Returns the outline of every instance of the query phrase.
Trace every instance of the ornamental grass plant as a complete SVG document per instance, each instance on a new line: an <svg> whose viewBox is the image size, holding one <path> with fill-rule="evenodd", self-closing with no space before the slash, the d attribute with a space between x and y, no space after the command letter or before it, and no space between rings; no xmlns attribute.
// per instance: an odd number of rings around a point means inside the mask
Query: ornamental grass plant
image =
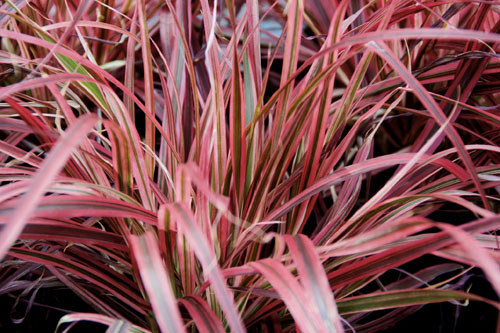
<svg viewBox="0 0 500 333"><path fill-rule="evenodd" d="M500 260L496 230L500 228L500 5L496 1L344 0L234 1L6 0L0 6L0 298L16 300L12 310L24 304L27 313L16 322L29 321L32 309L60 310L59 325L38 328L47 331L76 331L83 320L98 323L108 332L380 332L429 303L449 302L458 307L486 304L496 311L500 308ZM89 306L86 312L75 312L74 305L39 296L65 289ZM468 280L474 271L483 273L495 294L481 295L472 292ZM0 325L7 325L8 312Z"/></svg>

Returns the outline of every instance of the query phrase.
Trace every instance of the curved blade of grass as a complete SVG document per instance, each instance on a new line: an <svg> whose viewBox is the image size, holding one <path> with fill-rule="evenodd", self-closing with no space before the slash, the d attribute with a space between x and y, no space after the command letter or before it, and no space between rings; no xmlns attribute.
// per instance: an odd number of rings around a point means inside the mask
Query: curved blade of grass
<svg viewBox="0 0 500 333"><path fill-rule="evenodd" d="M323 267L321 263L315 247L311 240L304 235L299 235L295 236L283 236L285 239L297 268L301 283L304 287L305 293L311 300L311 305L314 305L314 310L319 312L321 320L318 324L322 331L335 332L343 332L343 327L339 317L333 294L330 287Z"/></svg>
<svg viewBox="0 0 500 333"><path fill-rule="evenodd" d="M29 110L20 104L19 101L8 96L6 96L3 98L7 103L20 117L32 130L37 137L41 143L53 144L55 136L52 132L51 128L39 117L34 115L32 111Z"/></svg>
<svg viewBox="0 0 500 333"><path fill-rule="evenodd" d="M157 218L155 214L143 208L115 199L102 197L82 195L58 196L45 197L38 200L36 207L33 208L33 215L39 217L65 218L78 217L87 217L91 216L104 217L131 218L135 218L147 223L155 225L157 222ZM0 218L7 218L12 215L16 205L21 207L23 203L21 199L16 199L3 204L0 211Z"/></svg>
<svg viewBox="0 0 500 333"><path fill-rule="evenodd" d="M125 333L132 332L131 327L131 326L128 322L121 320L115 320L108 328L106 331L106 333Z"/></svg>
<svg viewBox="0 0 500 333"><path fill-rule="evenodd" d="M389 224L385 224L353 237L324 246L318 248L318 251L321 257L323 257L323 253L327 256L346 256L358 253L373 251L378 248L409 236L409 235L417 233L429 228L431 225L420 218L408 218L403 221L405 222L394 221L394 223Z"/></svg>
<svg viewBox="0 0 500 333"><path fill-rule="evenodd" d="M179 303L183 305L188 311L190 315L193 319L196 325L199 332L207 332L222 333L226 332L222 324L218 318L210 308L204 299L196 295L191 296L187 296L181 299L179 299Z"/></svg>
<svg viewBox="0 0 500 333"><path fill-rule="evenodd" d="M66 241L85 244L94 244L104 246L110 249L114 249L124 251L128 250L127 249L121 236L92 227L65 224L57 222L46 221L42 221L35 223L27 223L24 228L18 239L49 240L55 240ZM0 233L3 229L4 225L0 224Z"/></svg>
<svg viewBox="0 0 500 333"><path fill-rule="evenodd" d="M92 115L85 115L67 130L48 155L33 179L26 193L19 201L18 205L10 216L5 228L0 234L0 258L3 258L8 249L15 241L21 232L27 220L34 211L38 203L44 194L47 188L62 169L74 150L92 129L97 122L97 118Z"/></svg>
<svg viewBox="0 0 500 333"><path fill-rule="evenodd" d="M303 288L292 274L287 270L283 264L276 260L272 259L264 259L259 261L249 263L248 266L256 270L264 276L266 280L270 283L285 303L288 309L292 315L299 328L305 332L318 332L317 324L321 321L319 316L312 311L310 307L311 305L307 298Z"/></svg>
<svg viewBox="0 0 500 333"><path fill-rule="evenodd" d="M0 140L0 152L1 152L16 159L24 162L30 165L35 167L39 167L42 162L41 158L31 153L29 153L19 148L4 141Z"/></svg>
<svg viewBox="0 0 500 333"><path fill-rule="evenodd" d="M451 235L466 251L484 271L488 279L499 296L500 296L500 270L496 261L489 255L488 251L478 244L474 237L470 235L466 232L454 226L441 223L438 224L439 227Z"/></svg>
<svg viewBox="0 0 500 333"><path fill-rule="evenodd" d="M0 88L0 100L12 95L17 92L40 87L43 87L50 83L57 83L71 81L84 81L95 82L95 80L87 76L80 74L65 73L63 74L54 74L47 77L43 77L26 80L4 87Z"/></svg>
<svg viewBox="0 0 500 333"><path fill-rule="evenodd" d="M62 317L59 321L55 331L58 332L60 326L64 324L73 322L82 321L89 321L99 323L104 325L111 326L118 321L122 323L126 323L125 321L115 319L101 314L89 313L71 313L73 314L68 314ZM140 333L138 332L150 333L150 331L140 327L133 325L127 323L130 327L124 332L135 332ZM113 332L121 332L123 331L118 331L114 330Z"/></svg>
<svg viewBox="0 0 500 333"><path fill-rule="evenodd" d="M177 303L170 284L170 280L167 275L165 266L160 254L157 240L150 231L140 236L131 236L129 240L142 280L144 286L152 306L156 320L162 332L185 332L184 326Z"/></svg>

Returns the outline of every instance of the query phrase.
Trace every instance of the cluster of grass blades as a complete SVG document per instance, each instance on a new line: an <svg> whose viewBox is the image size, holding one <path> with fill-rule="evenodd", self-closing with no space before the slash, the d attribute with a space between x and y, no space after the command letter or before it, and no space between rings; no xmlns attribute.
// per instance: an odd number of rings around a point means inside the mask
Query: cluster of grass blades
<svg viewBox="0 0 500 333"><path fill-rule="evenodd" d="M465 284L473 266L479 268L500 296L499 242L495 231L500 228L500 11L493 1L356 0L352 1L295 0L103 1L7 0L0 8L0 297L24 300L30 305L64 308L57 331L71 331L79 321L92 321L112 332L379 332L428 304L481 302L500 310L495 294L488 298L469 292ZM89 305L93 312L74 312L70 304L46 304L36 293L64 288ZM464 215L462 222L439 218L448 206ZM407 266L425 255L440 258L440 262Z"/></svg>

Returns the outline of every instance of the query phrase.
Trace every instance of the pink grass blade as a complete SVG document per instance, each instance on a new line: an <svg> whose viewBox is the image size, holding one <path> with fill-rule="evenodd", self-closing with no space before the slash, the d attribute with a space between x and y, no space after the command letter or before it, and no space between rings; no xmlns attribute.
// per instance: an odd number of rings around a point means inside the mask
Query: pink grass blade
<svg viewBox="0 0 500 333"><path fill-rule="evenodd" d="M111 323L106 331L106 333L125 333L134 332L134 330L132 330L131 326L128 322L121 320L116 320Z"/></svg>
<svg viewBox="0 0 500 333"><path fill-rule="evenodd" d="M227 197L218 194L210 187L210 183L202 176L202 170L195 163L189 162L190 163L183 164L179 166L179 171L185 172L185 181L191 182L198 188L201 193L206 196L211 203L219 210L225 213L228 209L230 201Z"/></svg>
<svg viewBox="0 0 500 333"><path fill-rule="evenodd" d="M187 296L181 299L179 299L179 303L183 305L188 311L190 315L193 319L197 327L198 331L203 332L207 332L222 333L226 332L222 324L219 319L210 308L204 299L199 296L194 295L192 296Z"/></svg>
<svg viewBox="0 0 500 333"><path fill-rule="evenodd" d="M314 310L319 312L321 320L318 324L322 331L335 332L343 332L343 328L339 316L335 300L323 267L321 263L315 247L311 240L302 234L295 236L282 236L285 238L297 268L301 283L304 287L305 293L311 300L311 304L314 304Z"/></svg>
<svg viewBox="0 0 500 333"><path fill-rule="evenodd" d="M37 217L58 218L85 217L91 216L102 217L131 218L137 219L149 224L156 225L157 221L156 214L138 206L115 199L88 195L62 195L58 196L44 197L38 200L37 205L32 210L32 215ZM17 199L3 203L0 212L0 219L7 219L12 215L16 208L23 205L22 199Z"/></svg>
<svg viewBox="0 0 500 333"><path fill-rule="evenodd" d="M18 100L7 96L3 98L17 113L20 117L26 124L32 128L33 132L37 137L41 143L53 144L55 136L52 132L51 124L50 126L45 119L38 117L41 116L38 112L37 116L33 115L32 112L20 104ZM37 111L35 108L35 112Z"/></svg>
<svg viewBox="0 0 500 333"><path fill-rule="evenodd" d="M437 225L457 240L457 242L475 261L482 268L496 292L500 297L500 269L497 262L492 258L486 249L479 245L477 241L473 237L463 230L451 225L441 223Z"/></svg>
<svg viewBox="0 0 500 333"><path fill-rule="evenodd" d="M7 223L5 228L0 235L0 258L3 258L7 250L15 241L21 232L25 224L35 209L39 201L45 193L47 188L62 169L75 149L96 124L97 118L90 115L81 117L78 122L71 126L60 139L45 159L37 173L34 177L27 192L20 201L19 204L12 213Z"/></svg>
<svg viewBox="0 0 500 333"><path fill-rule="evenodd" d="M5 1L0 8L0 26L4 26L9 19L10 19L10 15L14 14L14 12L18 12L22 10L28 3L28 1L22 0L14 0L12 1Z"/></svg>
<svg viewBox="0 0 500 333"><path fill-rule="evenodd" d="M56 330L57 333L61 325L74 322L83 321L89 321L102 324L111 327L117 322L124 323L130 327L125 331L117 331L116 329L109 332L135 332L140 333L138 332L150 333L150 331L141 327L135 325L131 325L125 322L126 321L117 320L113 318L100 314L90 313L73 313L63 316L59 321Z"/></svg>
<svg viewBox="0 0 500 333"><path fill-rule="evenodd" d="M146 112L149 112L154 118L155 114L154 89L153 83L152 60L152 56L148 30L148 26L146 14L146 4L145 0L139 0L137 8L137 13L140 27L142 58L144 64L143 68L144 72L144 81L145 85L144 87ZM146 117L146 143L153 151L155 148L155 139L154 124ZM147 173L149 177L153 177L154 171L154 161L151 156L147 155L146 154L145 159Z"/></svg>
<svg viewBox="0 0 500 333"><path fill-rule="evenodd" d="M148 171L144 169L144 164L146 152L143 151L142 142L136 128L134 127L127 110L125 110L123 103L118 99L116 95L106 91L105 94L107 101L111 109L115 111L115 113L123 130L127 136L129 141L129 154L134 158L130 158L132 166L132 173L136 181L141 198L147 208L153 209L154 205L152 194L150 188L150 179L148 175Z"/></svg>
<svg viewBox="0 0 500 333"><path fill-rule="evenodd" d="M18 160L24 161L26 163L34 167L38 167L42 164L42 159L31 152L27 152L21 149L16 146L12 145L5 141L0 140L0 152L6 156L10 156Z"/></svg>
<svg viewBox="0 0 500 333"><path fill-rule="evenodd" d="M335 71L322 82L318 85L319 95L321 100L319 104L312 109L311 123L308 146L305 153L303 169L300 182L299 191L311 185L317 178L320 167L320 158L325 142L328 114L331 103L335 81ZM340 37L340 30L348 1L342 1L336 11L329 28L327 39L322 48L326 48L335 43ZM295 234L301 231L303 227L303 222L309 205L304 203L297 211L287 229L291 234ZM338 52L334 52L323 59L319 59L317 64L323 71L336 62L338 57ZM308 73L314 75L312 71ZM314 200L310 205L314 204ZM340 113L336 112L337 116Z"/></svg>
<svg viewBox="0 0 500 333"><path fill-rule="evenodd" d="M247 0L247 15L246 34L248 46L245 50L243 58L244 64L244 77L246 112L246 119L245 124L249 125L253 117L258 101L258 97L262 92L263 81L262 77L263 72L262 69L260 41L259 14L259 4L258 0Z"/></svg>
<svg viewBox="0 0 500 333"><path fill-rule="evenodd" d="M158 216L159 224L164 224L164 229L177 230L175 236L177 240L175 244L178 264L180 273L180 279L185 293L189 295L194 294L197 282L197 277L196 268L198 265L194 251L189 245L189 241L178 227L175 218L171 218L169 209L161 210L161 208ZM176 192L175 199L178 201L182 201L187 206L191 204L193 189L193 187L190 181L190 176L181 165L177 170L175 185ZM204 217L202 226L202 234L209 235L208 230L210 230L209 220ZM213 242L209 242L210 249L213 249Z"/></svg>
<svg viewBox="0 0 500 333"><path fill-rule="evenodd" d="M350 238L317 248L320 257L347 256L359 253L368 252L373 253L376 249L405 238L411 235L429 228L432 225L421 218L415 217L413 218L407 218L402 221L397 221L397 220L390 224L385 224L363 233Z"/></svg>
<svg viewBox="0 0 500 333"><path fill-rule="evenodd" d="M304 7L303 0L291 0L289 3L289 8L287 22L283 68L281 75L281 82L280 86L284 85L295 71L297 67L300 49ZM272 139L272 150L275 150L281 138L283 127L286 119L290 96L294 85L287 85L277 104L275 115L275 121L273 122Z"/></svg>
<svg viewBox="0 0 500 333"><path fill-rule="evenodd" d="M90 245L94 244L103 246L109 249L114 249L122 251L126 251L125 242L124 244L123 238L113 233L103 231L97 228L78 225L72 225L63 223L40 220L33 223L26 224L24 229L18 238L22 239L45 240L53 240L66 241ZM3 229L3 225L0 221L0 233Z"/></svg>
<svg viewBox="0 0 500 333"><path fill-rule="evenodd" d="M244 326L234 304L233 296L226 284L214 253L210 246L206 237L201 231L200 226L196 223L192 212L187 208L185 203L175 203L160 207L159 216L166 216L165 210L168 210L172 217L176 222L178 227L188 240L188 244L194 251L203 268L204 273L210 281L219 302L225 314L232 331L235 332L245 332Z"/></svg>
<svg viewBox="0 0 500 333"><path fill-rule="evenodd" d="M114 149L112 149L113 161L113 169L114 181L120 191L128 195L132 195L134 186L133 181L132 162L129 155L131 148L127 139L127 138L121 129L113 123L109 122L105 122L104 125L109 131L110 140Z"/></svg>
<svg viewBox="0 0 500 333"><path fill-rule="evenodd" d="M211 90L210 112L212 115L212 120L215 131L215 145L214 150L215 154L214 161L215 167L214 173L217 191L219 191L223 184L227 162L226 127L223 87L222 66L219 59L218 43L215 37L217 8L217 0L214 3L213 9L211 9L208 0L201 0L202 9L204 13L203 22L205 29L205 35L207 42L207 46L205 52L205 62L207 70L209 74Z"/></svg>
<svg viewBox="0 0 500 333"><path fill-rule="evenodd" d="M157 241L153 233L148 232L141 236L131 236L130 241L134 255L142 280L144 286L152 306L156 320L162 332L185 332L184 326L177 303L170 284L170 280L167 275L165 266L160 254Z"/></svg>
<svg viewBox="0 0 500 333"><path fill-rule="evenodd" d="M283 264L276 260L272 259L264 259L259 261L249 263L248 266L256 270L264 276L266 280L270 283L285 303L292 316L300 329L305 332L317 332L318 328L317 324L320 317L311 312L310 303L308 300L303 288L292 274L287 270Z"/></svg>

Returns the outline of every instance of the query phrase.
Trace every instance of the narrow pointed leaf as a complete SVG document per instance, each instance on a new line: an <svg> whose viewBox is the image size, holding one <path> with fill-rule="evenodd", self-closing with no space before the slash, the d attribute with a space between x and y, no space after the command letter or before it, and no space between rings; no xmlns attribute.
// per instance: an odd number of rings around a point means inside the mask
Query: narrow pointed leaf
<svg viewBox="0 0 500 333"><path fill-rule="evenodd" d="M157 241L150 231L141 236L131 236L130 241L132 248L146 292L152 305L156 320L162 332L185 332L185 330L175 296L174 296L167 273L158 249Z"/></svg>

